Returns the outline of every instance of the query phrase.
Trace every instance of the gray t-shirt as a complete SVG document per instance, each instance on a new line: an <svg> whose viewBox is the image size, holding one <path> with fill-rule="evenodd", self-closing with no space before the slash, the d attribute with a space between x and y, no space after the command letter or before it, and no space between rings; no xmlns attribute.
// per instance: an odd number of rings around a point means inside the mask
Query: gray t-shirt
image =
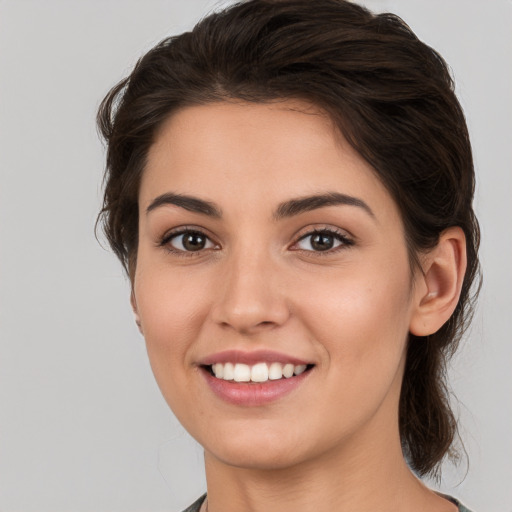
<svg viewBox="0 0 512 512"><path fill-rule="evenodd" d="M205 494L199 498L199 499L186 509L182 512L198 512L203 502L207 495ZM437 493L447 499L453 503L458 506L459 512L472 512L463 505L456 499L448 495L439 493Z"/></svg>

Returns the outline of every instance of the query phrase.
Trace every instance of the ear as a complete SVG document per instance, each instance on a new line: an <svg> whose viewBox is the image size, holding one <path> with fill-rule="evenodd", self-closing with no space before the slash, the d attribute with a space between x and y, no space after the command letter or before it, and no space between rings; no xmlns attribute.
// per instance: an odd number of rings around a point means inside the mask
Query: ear
<svg viewBox="0 0 512 512"><path fill-rule="evenodd" d="M451 227L442 232L437 246L426 254L422 263L422 274L418 275L415 282L415 305L409 329L411 334L418 336L426 336L437 332L451 316L457 305L466 269L466 240L463 230L459 227Z"/></svg>
<svg viewBox="0 0 512 512"><path fill-rule="evenodd" d="M135 322L138 327L139 331L143 334L140 317L138 310L138 307L136 301L134 290L132 289L130 297L130 301L134 315L135 319Z"/></svg>

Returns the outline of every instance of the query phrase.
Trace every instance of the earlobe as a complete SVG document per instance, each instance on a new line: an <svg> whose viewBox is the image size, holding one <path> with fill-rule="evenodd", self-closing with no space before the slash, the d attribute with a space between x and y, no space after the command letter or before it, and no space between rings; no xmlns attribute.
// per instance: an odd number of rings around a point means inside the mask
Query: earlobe
<svg viewBox="0 0 512 512"><path fill-rule="evenodd" d="M142 335L143 333L140 317L138 310L138 307L136 301L135 295L133 289L130 296L130 301L132 308L134 314L135 322Z"/></svg>
<svg viewBox="0 0 512 512"><path fill-rule="evenodd" d="M423 268L423 274L418 277L417 296L415 300L415 309L411 318L410 329L411 334L418 336L426 336L434 333L441 328L451 316L457 305L466 269L466 240L463 230L459 227L452 227L447 229L441 234L438 244L425 257Z"/></svg>

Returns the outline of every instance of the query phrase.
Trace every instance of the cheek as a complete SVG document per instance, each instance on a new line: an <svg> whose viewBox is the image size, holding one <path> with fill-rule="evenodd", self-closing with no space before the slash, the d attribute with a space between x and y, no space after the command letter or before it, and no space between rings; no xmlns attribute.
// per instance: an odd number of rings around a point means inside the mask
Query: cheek
<svg viewBox="0 0 512 512"><path fill-rule="evenodd" d="M140 273L136 276L135 287L135 294L148 354L155 377L167 399L173 385L186 384L187 375L183 370L191 368L190 348L198 337L206 310L205 304L208 293L198 293L198 283L185 275L175 274L153 268L146 273L142 267Z"/></svg>
<svg viewBox="0 0 512 512"><path fill-rule="evenodd" d="M322 379L321 387L323 391L317 405L321 410L330 412L321 416L326 438L348 435L362 427L378 410L387 411L389 424L393 424L398 404L408 330L407 316L408 304L407 279L402 283L383 285L370 278L352 280L347 277L337 286L324 284L323 293L313 292L302 297L303 307L301 317L319 351L323 355L319 374ZM310 288L319 292L321 288ZM383 403L389 404L381 409ZM316 419L311 419L316 425Z"/></svg>
<svg viewBox="0 0 512 512"><path fill-rule="evenodd" d="M370 269L365 267L362 271L342 272L336 277L329 276L329 279L316 279L309 284L307 294L296 289L297 304L300 309L300 316L310 333L310 337L316 341L325 354L326 364L341 368L345 379L352 382L367 380L370 386L381 375L384 380L388 380L394 375L403 355L408 334L410 302L410 279L406 266L397 265L394 267L377 266Z"/></svg>

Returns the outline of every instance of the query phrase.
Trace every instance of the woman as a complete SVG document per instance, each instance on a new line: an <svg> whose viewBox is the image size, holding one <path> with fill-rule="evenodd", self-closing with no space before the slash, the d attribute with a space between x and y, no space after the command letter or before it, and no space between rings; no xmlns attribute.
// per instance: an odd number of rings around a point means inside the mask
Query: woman
<svg viewBox="0 0 512 512"><path fill-rule="evenodd" d="M478 273L478 225L472 209L474 177L469 134L443 58L419 40L400 19L390 14L376 15L345 0L249 0L210 15L189 32L163 41L142 58L130 76L112 89L100 107L99 124L108 146L104 204L101 217L107 238L131 279L134 316L145 339L153 372L167 402L186 429L204 447L208 493L187 510L217 512L275 510L467 511L456 499L431 491L417 477L437 474L444 456L456 457L457 424L447 400L443 369L470 317L474 297L470 289Z"/></svg>

